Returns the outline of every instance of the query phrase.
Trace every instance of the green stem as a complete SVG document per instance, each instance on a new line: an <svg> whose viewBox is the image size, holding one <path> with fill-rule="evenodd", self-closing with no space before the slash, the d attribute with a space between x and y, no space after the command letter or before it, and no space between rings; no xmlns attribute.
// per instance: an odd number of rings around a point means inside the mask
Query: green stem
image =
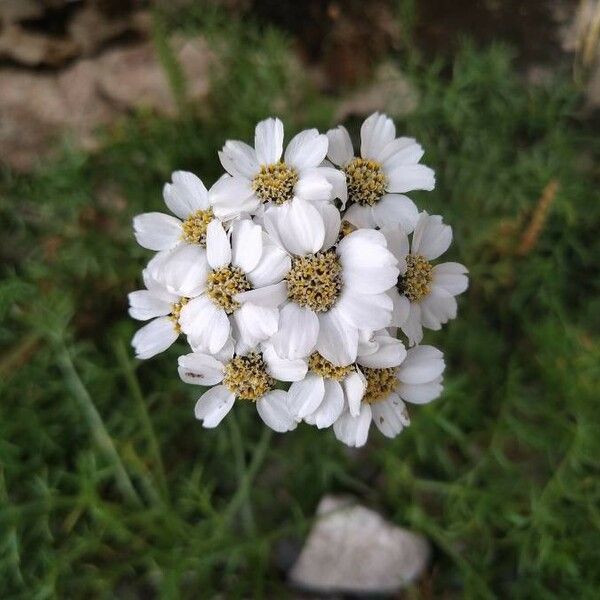
<svg viewBox="0 0 600 600"><path fill-rule="evenodd" d="M98 447L112 465L114 469L117 486L124 497L133 504L141 507L142 503L133 485L99 413L96 408L90 395L77 373L68 349L64 343L60 342L57 345L57 361L65 379L66 384L77 401L90 427L93 438Z"/></svg>
<svg viewBox="0 0 600 600"><path fill-rule="evenodd" d="M246 489L244 484L247 473L247 467L244 452L242 437L235 411L231 411L227 420L230 436L231 444L234 456L236 471L238 482L238 490L236 496L242 488ZM242 498L241 507L242 522L246 535L255 533L255 525L249 496L246 490Z"/></svg>
<svg viewBox="0 0 600 600"><path fill-rule="evenodd" d="M129 360L123 343L120 341L114 344L115 352L123 372L126 383L133 398L146 436L156 469L156 477L163 497L168 503L169 497L163 460L158 441L144 398L139 382Z"/></svg>
<svg viewBox="0 0 600 600"><path fill-rule="evenodd" d="M255 448L251 461L240 482L238 489L231 500L225 512L225 521L230 522L241 508L246 505L250 506L249 495L251 486L258 472L264 461L273 432L268 426L264 428L258 443Z"/></svg>

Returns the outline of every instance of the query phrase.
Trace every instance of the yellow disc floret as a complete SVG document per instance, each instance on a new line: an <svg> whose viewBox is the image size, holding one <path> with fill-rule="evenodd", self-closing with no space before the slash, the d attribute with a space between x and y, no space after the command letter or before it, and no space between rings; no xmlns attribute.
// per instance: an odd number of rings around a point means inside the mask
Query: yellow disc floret
<svg viewBox="0 0 600 600"><path fill-rule="evenodd" d="M267 372L265 363L261 354L256 352L253 352L247 355L234 357L225 367L225 375L223 380L223 384L240 399L245 399L255 401L259 399L274 387L275 381Z"/></svg>
<svg viewBox="0 0 600 600"><path fill-rule="evenodd" d="M352 160L344 169L346 176L348 195L349 200L364 206L371 206L377 203L385 193L387 184L387 179L380 164L374 160L357 157Z"/></svg>
<svg viewBox="0 0 600 600"><path fill-rule="evenodd" d="M189 298L181 297L178 301L172 304L171 308L171 312L169 316L173 323L176 332L179 333L181 332L181 328L179 323L179 319L182 308L189 302Z"/></svg>
<svg viewBox="0 0 600 600"><path fill-rule="evenodd" d="M381 369L362 367L360 368L367 381L367 387L363 399L364 402L371 403L377 402L385 399L396 389L398 382L396 375L396 368L385 368Z"/></svg>
<svg viewBox="0 0 600 600"><path fill-rule="evenodd" d="M273 202L277 204L283 204L287 201L291 200L293 196L294 187L298 180L298 174L294 169L282 162L278 162L270 165L262 165L259 172L254 178L252 182L252 187L257 196L264 202Z"/></svg>
<svg viewBox="0 0 600 600"><path fill-rule="evenodd" d="M182 222L182 239L189 243L198 244L204 247L206 246L206 231L209 223L213 220L214 216L211 208L204 210L198 210Z"/></svg>
<svg viewBox="0 0 600 600"><path fill-rule="evenodd" d="M292 267L286 276L288 287L288 298L301 306L317 312L324 312L332 308L338 298L342 288L342 268L335 251L328 251L302 257L293 258Z"/></svg>
<svg viewBox="0 0 600 600"><path fill-rule="evenodd" d="M423 256L417 255L408 255L406 258L407 267L405 275L401 279L399 283L399 290L412 302L418 302L430 293L433 274L432 273L433 266Z"/></svg>
<svg viewBox="0 0 600 600"><path fill-rule="evenodd" d="M333 379L338 381L343 379L345 377L353 370L353 366L348 366L340 367L335 365L326 359L318 352L314 352L308 359L308 366L310 370L324 378Z"/></svg>
<svg viewBox="0 0 600 600"><path fill-rule="evenodd" d="M251 290L252 287L245 274L240 268L229 265L212 271L208 276L206 290L209 297L216 305L224 310L227 314L231 314L240 307L240 303L234 297L239 293Z"/></svg>

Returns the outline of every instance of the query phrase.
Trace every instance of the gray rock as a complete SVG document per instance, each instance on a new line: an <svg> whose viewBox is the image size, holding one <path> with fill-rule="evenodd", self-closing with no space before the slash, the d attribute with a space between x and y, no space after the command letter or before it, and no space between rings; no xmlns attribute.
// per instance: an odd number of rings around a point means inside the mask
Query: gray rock
<svg viewBox="0 0 600 600"><path fill-rule="evenodd" d="M327 496L321 500L317 510L317 520L308 537L301 553L289 574L292 583L302 589L322 593L390 594L398 591L417 579L426 567L430 550L428 541L422 536L391 524L375 511L355 503L351 499Z"/></svg>

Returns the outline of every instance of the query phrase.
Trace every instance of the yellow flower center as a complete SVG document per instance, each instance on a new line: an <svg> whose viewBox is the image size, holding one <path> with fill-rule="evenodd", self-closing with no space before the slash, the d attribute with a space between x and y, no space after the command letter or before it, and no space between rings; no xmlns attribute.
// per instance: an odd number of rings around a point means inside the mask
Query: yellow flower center
<svg viewBox="0 0 600 600"><path fill-rule="evenodd" d="M225 367L225 375L223 380L223 384L240 399L245 399L255 401L259 399L274 387L275 381L267 372L265 363L261 354L256 352L253 352L245 356L235 356Z"/></svg>
<svg viewBox="0 0 600 600"><path fill-rule="evenodd" d="M313 352L308 359L308 365L310 370L324 378L339 380L341 380L345 377L353 370L353 366L339 367L330 362L317 352Z"/></svg>
<svg viewBox="0 0 600 600"><path fill-rule="evenodd" d="M360 368L367 381L367 387L363 398L363 402L372 403L386 399L396 388L398 383L396 376L396 367L379 369L362 367Z"/></svg>
<svg viewBox="0 0 600 600"><path fill-rule="evenodd" d="M198 210L182 222L182 239L189 243L198 244L204 247L206 246L206 231L209 223L213 220L214 216L211 208L204 210Z"/></svg>
<svg viewBox="0 0 600 600"><path fill-rule="evenodd" d="M406 258L407 267L405 275L401 278L398 285L399 291L405 295L411 302L418 302L430 293L433 274L432 273L433 266L423 256L417 255L408 255Z"/></svg>
<svg viewBox="0 0 600 600"><path fill-rule="evenodd" d="M298 180L298 175L296 171L282 162L278 162L270 165L262 165L259 172L254 178L252 182L252 187L257 196L264 202L272 201L278 204L283 204L292 199L294 187Z"/></svg>
<svg viewBox="0 0 600 600"><path fill-rule="evenodd" d="M340 232L339 231L338 241L352 233L357 230L357 227L348 221L344 219L341 223Z"/></svg>
<svg viewBox="0 0 600 600"><path fill-rule="evenodd" d="M181 297L178 301L172 304L171 308L171 312L168 317L172 320L174 328L177 333L181 333L181 328L179 323L179 319L182 308L189 302L189 298Z"/></svg>
<svg viewBox="0 0 600 600"><path fill-rule="evenodd" d="M345 168L348 196L349 200L364 206L371 206L378 202L385 193L387 184L387 179L380 164L374 160L357 157L352 160Z"/></svg>
<svg viewBox="0 0 600 600"><path fill-rule="evenodd" d="M239 267L233 267L231 265L214 270L208 275L206 288L208 296L212 300L214 304L223 309L227 314L231 314L240 307L240 303L234 297L239 293L251 290L252 287L245 274Z"/></svg>
<svg viewBox="0 0 600 600"><path fill-rule="evenodd" d="M331 250L307 256L293 258L292 267L286 276L288 287L288 298L299 305L310 309L316 312L326 312L336 303L342 288L342 267L335 252Z"/></svg>

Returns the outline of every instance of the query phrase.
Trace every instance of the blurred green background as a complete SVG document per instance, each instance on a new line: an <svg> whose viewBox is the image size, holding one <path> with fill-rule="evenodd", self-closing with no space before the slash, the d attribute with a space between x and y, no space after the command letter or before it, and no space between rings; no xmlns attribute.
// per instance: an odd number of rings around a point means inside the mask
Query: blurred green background
<svg viewBox="0 0 600 600"><path fill-rule="evenodd" d="M547 3L350 2L124 3L109 19L129 18L130 10L141 10L143 26L126 26L91 50L50 65L46 56L27 66L4 54L0 74L51 79L83 64L98 78L119 69L119 59L101 67L106 53L147 43L169 92L166 101L153 104L153 86L141 85L141 101L102 114L92 138L82 144L69 116L42 141L25 144L29 116L11 138L21 146L3 148L0 178L0 597L5 598L109 598L288 597L283 546L298 545L310 528L319 499L326 493L350 493L394 522L424 534L434 546L427 572L401 595L407 598L597 598L600 593L599 227L600 223L598 110L587 83L595 63L593 31L577 32L571 53L554 40L559 27L546 10L550 4L565 7L567 25L577 14L577 2ZM177 378L176 357L186 350L183 342L147 363L134 360L129 342L138 324L127 317L126 293L140 286L140 271L151 254L135 245L130 224L135 213L162 209L161 187L175 169L192 170L209 185L221 174L216 152L227 138L251 139L256 121L274 114L285 120L287 135L313 125L324 130L342 120L355 136L366 113L388 110L400 133L416 137L426 150L424 162L437 170L437 190L412 195L420 208L443 215L456 236L450 255L470 268L471 287L459 300L459 318L425 339L446 351L445 395L431 405L411 408L412 426L391 442L374 431L365 449L350 452L328 433L304 426L287 435L268 435L250 405L240 404L217 430L204 430L192 416L198 391ZM67 39L69 21L82 2L36 17L55 39ZM180 49L187 39L200 43L207 63L200 84L188 77ZM121 93L146 64L132 62L109 91ZM33 91L11 104L24 111ZM18 88L0 87L5 100ZM6 131L12 112L0 113ZM52 97L36 96L46 110Z"/></svg>

